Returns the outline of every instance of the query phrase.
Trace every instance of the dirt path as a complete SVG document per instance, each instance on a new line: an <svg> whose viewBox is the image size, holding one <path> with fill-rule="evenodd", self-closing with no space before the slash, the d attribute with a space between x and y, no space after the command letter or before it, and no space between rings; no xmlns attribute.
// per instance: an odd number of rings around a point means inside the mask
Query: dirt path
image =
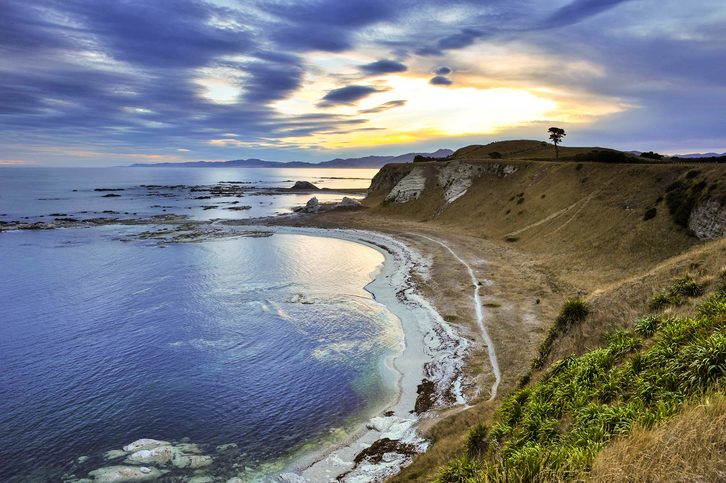
<svg viewBox="0 0 726 483"><path fill-rule="evenodd" d="M493 342L489 334L485 325L480 292L481 288L480 282L471 266L447 245L440 241L422 234L417 235L441 246L450 252L452 256L458 260L467 270L470 276L474 290L473 298L474 300L474 308L477 321L482 337L487 349L489 360L495 380L492 386L489 401L495 400L501 379L501 373Z"/></svg>

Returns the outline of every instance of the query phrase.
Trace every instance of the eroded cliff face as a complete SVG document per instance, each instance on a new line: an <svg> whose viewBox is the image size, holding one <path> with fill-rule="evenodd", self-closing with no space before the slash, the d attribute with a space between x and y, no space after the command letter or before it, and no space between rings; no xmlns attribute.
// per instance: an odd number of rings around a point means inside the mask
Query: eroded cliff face
<svg viewBox="0 0 726 483"><path fill-rule="evenodd" d="M443 190L443 204L449 204L464 196L477 178L487 175L495 176L500 178L505 177L516 172L520 168L512 164L496 163L471 163L456 160L447 162L439 162L426 167L413 165L392 165L386 166L373 178L369 193L385 193L384 202L407 203L419 199L427 187L428 180L427 169L433 173L431 179L437 187Z"/></svg>
<svg viewBox="0 0 726 483"><path fill-rule="evenodd" d="M383 167L379 171L372 179L368 192L369 194L378 193L383 193L386 195L410 172L413 167L412 164L395 165L391 164Z"/></svg>
<svg viewBox="0 0 726 483"><path fill-rule="evenodd" d="M404 203L418 199L424 191L426 183L426 177L424 169L420 167L414 167L410 172L396 183L385 198L385 201L392 201L398 203Z"/></svg>
<svg viewBox="0 0 726 483"><path fill-rule="evenodd" d="M453 161L445 164L438 170L437 179L438 186L444 189L443 195L446 204L451 203L463 196L464 196L473 183L475 178L480 177L486 174L502 177L512 174L518 170L517 166L506 164L495 163L491 164L473 164L457 161Z"/></svg>
<svg viewBox="0 0 726 483"><path fill-rule="evenodd" d="M694 208L689 216L688 227L700 240L714 240L726 236L726 207L719 200L708 200L701 203Z"/></svg>

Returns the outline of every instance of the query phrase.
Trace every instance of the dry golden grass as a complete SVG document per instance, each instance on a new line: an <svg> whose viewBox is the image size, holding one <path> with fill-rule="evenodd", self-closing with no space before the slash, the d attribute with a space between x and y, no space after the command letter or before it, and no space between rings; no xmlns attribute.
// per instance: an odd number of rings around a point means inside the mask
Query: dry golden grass
<svg viewBox="0 0 726 483"><path fill-rule="evenodd" d="M502 159L512 159L543 160L548 161L555 160L555 148L553 144L542 141L530 140L511 140L494 142L486 145L473 145L462 148L456 151L452 157L457 159L476 160L484 160L493 159L491 153L499 153ZM559 146L560 158L572 157L581 154L589 153L593 150L598 150L615 151L604 148L594 147L581 147Z"/></svg>
<svg viewBox="0 0 726 483"><path fill-rule="evenodd" d="M700 404L689 406L674 418L650 430L636 429L627 437L607 447L599 454L594 463L592 471L592 482L726 482L726 396L718 395L706 399Z"/></svg>
<svg viewBox="0 0 726 483"><path fill-rule="evenodd" d="M488 423L501 398L511 390L534 358L537 348L564 300L581 293L591 305L591 316L555 343L549 361L600 346L603 332L632 324L637 316L647 312L647 304L654 293L669 285L673 277L689 274L705 285L713 282L726 267L726 240L702 243L674 224L662 199L671 183L694 168L711 184L726 178L726 165L651 164L647 165L553 162L554 148L536 141L512 141L503 144L467 147L457 152L457 158L473 164L504 163L517 166L517 172L503 178L488 174L476 179L466 195L445 206L441 188L436 186L436 173L442 161L389 166L379 189L371 192L364 203L369 209L359 212L325 214L311 222L321 226L359 228L388 232L403 238L422 252L434 257L432 279L426 292L443 314L455 316L454 324L466 323L470 302L466 274L440 248L422 241L411 233L423 233L444 240L470 263L478 258L486 261L479 271L495 283L485 291L485 301L495 305L485 308L489 330L495 342L503 374L499 400L493 402L479 401L467 410L442 414L440 419L424 428L433 445L391 481L432 481L441 466L460 454L468 430L477 423ZM382 202L396 182L417 166L425 170L428 186L419 200L403 204ZM561 156L572 156L593 148L561 148ZM468 362L484 367L484 355L481 351ZM657 216L644 221L646 209L657 206ZM489 159L488 152L502 152L503 159ZM453 286L462 293L450 293Z"/></svg>
<svg viewBox="0 0 726 483"><path fill-rule="evenodd" d="M649 302L654 294L671 285L674 279L687 275L693 278L709 292L715 288L721 278L726 272L726 238L693 248L686 252L656 265L645 273L613 283L596 290L586 298L590 307L590 314L584 322L576 326L555 341L545 366L554 361L573 354L580 354L600 346L605 333L618 329L631 328L637 318L649 312ZM684 300L683 306L664 309L667 313L675 315L685 315L692 312L694 305L700 303L704 297Z"/></svg>

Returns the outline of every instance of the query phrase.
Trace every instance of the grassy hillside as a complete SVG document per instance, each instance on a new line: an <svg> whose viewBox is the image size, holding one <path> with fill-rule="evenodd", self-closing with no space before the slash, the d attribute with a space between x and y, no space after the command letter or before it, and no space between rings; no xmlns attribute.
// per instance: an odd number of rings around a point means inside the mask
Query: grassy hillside
<svg viewBox="0 0 726 483"><path fill-rule="evenodd" d="M662 311L642 316L632 328L607 333L602 347L578 356L570 356L551 364L535 384L526 385L506 398L497 412L491 425L479 424L470 429L462 456L446 465L439 474L438 482L496 481L563 481L586 477L596 457L609 441L628 434L636 428L647 433L648 444L637 444L635 439L628 440L604 455L596 468L598 477L604 477L619 466L642 466L626 459L634 450L653 455L658 449L657 434L664 433L668 418L681 410L685 404L698 404L714 394L720 400L726 378L726 276L690 317L674 316ZM553 327L554 335L585 320L590 310L582 300L571 300L565 304ZM671 297L660 308L680 302L680 297L700 297L705 288L689 277L678 280L663 292ZM694 478L704 481L724 462L717 460L711 465L695 464L687 458L691 466L700 468ZM719 404L709 412L719 421L726 416L726 407ZM653 468L649 476L654 479L671 478ZM684 425L689 415L685 413L674 424ZM713 437L723 448L724 438L721 433ZM714 432L712 428L704 432L704 436Z"/></svg>
<svg viewBox="0 0 726 483"><path fill-rule="evenodd" d="M726 289L722 278L726 272L726 238L709 241L693 228L722 237L726 223L726 165L658 162L602 148L560 148L560 162L554 161L554 146L536 141L510 141L459 149L448 160L385 166L374 180L366 200L369 215L433 226L445 232L483 239L520 258L547 280L552 298L576 297L552 323L550 330L542 330L539 349L520 344L519 352L529 370L503 376L504 401L478 402L469 409L447 417L427 431L433 446L393 481L548 481L592 479L619 482L624 474L640 475L630 481L658 481L658 471L645 465L671 458L675 467L678 457L662 443L671 425L709 427L704 414L723 416L723 403L701 407L709 401L722 401L726 353ZM716 467L702 462L712 448L693 449L684 468L707 482ZM425 179L425 188L397 201L390 193L404 179ZM709 217L694 226L695 213L710 208ZM634 450L643 456L638 460L626 458ZM723 446L723 437L707 439ZM707 440L692 436L694 446Z"/></svg>
<svg viewBox="0 0 726 483"><path fill-rule="evenodd" d="M447 162L480 166L507 165L517 170L506 176L483 175L474 178L466 194L452 203L446 203L436 177L446 163L439 162L386 166L375 181L366 203L375 211L388 216L439 224L484 238L504 241L516 249L548 256L548 264L557 268L559 275L585 291L620 278L625 274L638 273L701 243L683 226L684 218L700 196L706 195L726 201L726 165L703 165L699 166L664 164L609 164L589 162L548 162L519 160L473 161L460 160ZM392 185L414 169L423 170L427 179L426 188L419 199L406 203L383 202ZM672 185L681 183L683 187L673 190ZM693 194L695 184L702 188Z"/></svg>
<svg viewBox="0 0 726 483"><path fill-rule="evenodd" d="M555 159L555 145L543 141L527 140L512 140L495 142L485 145L472 145L457 150L450 158L465 160L486 160L495 159L551 161ZM620 161L627 160L631 162L654 162L637 156L611 149L596 147L581 147L559 146L560 160L567 160L594 161L599 160Z"/></svg>

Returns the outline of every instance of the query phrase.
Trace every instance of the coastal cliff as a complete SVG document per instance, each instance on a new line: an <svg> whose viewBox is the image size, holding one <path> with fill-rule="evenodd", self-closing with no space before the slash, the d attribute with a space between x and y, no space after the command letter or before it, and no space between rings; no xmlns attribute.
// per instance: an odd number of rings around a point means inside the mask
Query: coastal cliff
<svg viewBox="0 0 726 483"><path fill-rule="evenodd" d="M449 160L431 162L386 165L373 179L365 203L371 210L383 216L448 226L489 239L504 241L517 249L547 254L568 262L573 274L585 270L607 279L608 269L635 266L643 268L709 240L723 238L726 234L726 165L604 163L583 161L546 161L519 159L475 159L454 155ZM572 261L573 253L580 257Z"/></svg>
<svg viewBox="0 0 726 483"><path fill-rule="evenodd" d="M493 402L481 401L465 412L444 418L430 430L433 445L393 481L508 481L621 480L632 474L635 481L656 481L665 474L700 475L707 480L724 474L723 461L713 461L713 455L726 448L726 439L713 433L713 421L726 417L723 395L726 343L723 336L726 284L726 165L714 163L653 162L620 152L598 148L561 149L562 161L553 161L547 145L528 141L462 148L445 160L386 165L373 179L364 203L369 217L432 231L443 236L482 240L488 254L511 254L526 261L514 271L533 268L545 277L549 292L542 304L562 303L561 313L546 316L533 354L522 334L529 330L528 317L520 316L519 338L497 330L503 315L501 305L526 295L519 286L508 287L495 303L484 304L488 326L497 334L493 344L501 353L518 344L521 365L510 360L504 364L502 398ZM673 444L667 434L681 427L690 427L687 446ZM677 447L683 448L678 466L661 459L674 457ZM629 371L633 365L639 367L637 379ZM638 366L644 361L657 360L658 364Z"/></svg>

